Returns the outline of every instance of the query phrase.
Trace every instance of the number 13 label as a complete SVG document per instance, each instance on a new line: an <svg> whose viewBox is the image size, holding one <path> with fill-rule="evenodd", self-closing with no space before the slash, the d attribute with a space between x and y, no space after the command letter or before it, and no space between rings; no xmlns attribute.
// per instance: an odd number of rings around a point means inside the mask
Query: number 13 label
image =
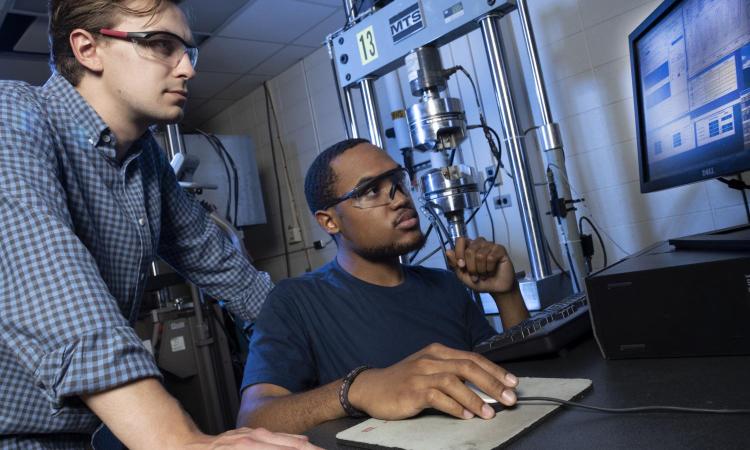
<svg viewBox="0 0 750 450"><path fill-rule="evenodd" d="M362 65L365 65L373 61L378 58L378 53L375 39L373 26L369 26L357 34L358 47Z"/></svg>

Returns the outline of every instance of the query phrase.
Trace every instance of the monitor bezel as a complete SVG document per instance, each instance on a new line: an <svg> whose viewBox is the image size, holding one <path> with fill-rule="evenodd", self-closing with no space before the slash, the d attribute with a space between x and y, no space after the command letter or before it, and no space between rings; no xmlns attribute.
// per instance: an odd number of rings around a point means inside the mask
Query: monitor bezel
<svg viewBox="0 0 750 450"><path fill-rule="evenodd" d="M636 47L638 40L656 26L667 15L686 0L664 0L629 36L629 45L631 68L631 76L635 116L636 146L637 144L639 177L641 193L648 193L686 185L723 176L736 174L750 169L750 167L742 167L736 170L723 170L715 171L710 174L703 174L698 171L694 173L682 173L654 180L650 178L648 163L648 156L646 143L645 128L642 123L644 117L642 93L640 89L640 69L636 55L637 51Z"/></svg>

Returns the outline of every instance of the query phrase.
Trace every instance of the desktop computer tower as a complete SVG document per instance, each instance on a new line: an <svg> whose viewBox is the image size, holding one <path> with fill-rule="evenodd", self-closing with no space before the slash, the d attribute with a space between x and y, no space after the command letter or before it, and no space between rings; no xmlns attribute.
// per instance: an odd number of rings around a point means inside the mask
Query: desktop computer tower
<svg viewBox="0 0 750 450"><path fill-rule="evenodd" d="M677 250L667 242L660 242L589 276L586 281L590 312L595 337L604 357L609 359L630 358L750 354L750 327L746 324L750 316L750 250Z"/></svg>

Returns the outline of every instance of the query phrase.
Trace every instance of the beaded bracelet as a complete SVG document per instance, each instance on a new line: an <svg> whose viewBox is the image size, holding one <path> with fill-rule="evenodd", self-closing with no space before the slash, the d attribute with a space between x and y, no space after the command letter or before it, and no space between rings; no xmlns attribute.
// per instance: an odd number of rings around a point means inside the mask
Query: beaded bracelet
<svg viewBox="0 0 750 450"><path fill-rule="evenodd" d="M340 403L346 414L351 417L363 417L367 415L353 407L349 401L348 397L349 389L357 376L364 371L372 367L365 365L357 367L348 373L344 378L339 391L339 397Z"/></svg>

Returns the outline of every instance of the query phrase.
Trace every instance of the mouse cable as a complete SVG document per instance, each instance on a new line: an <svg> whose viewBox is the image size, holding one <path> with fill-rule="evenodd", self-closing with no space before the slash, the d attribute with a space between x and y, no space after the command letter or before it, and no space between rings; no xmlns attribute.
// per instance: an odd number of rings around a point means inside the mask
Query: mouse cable
<svg viewBox="0 0 750 450"><path fill-rule="evenodd" d="M576 402L559 399L551 397L539 397L535 396L523 397L518 397L518 402L524 402L539 401L555 403L567 406L588 409L610 413L624 413L647 412L678 412L695 413L718 414L750 414L750 409L710 409L672 406L649 406L622 408L611 408L594 406Z"/></svg>

